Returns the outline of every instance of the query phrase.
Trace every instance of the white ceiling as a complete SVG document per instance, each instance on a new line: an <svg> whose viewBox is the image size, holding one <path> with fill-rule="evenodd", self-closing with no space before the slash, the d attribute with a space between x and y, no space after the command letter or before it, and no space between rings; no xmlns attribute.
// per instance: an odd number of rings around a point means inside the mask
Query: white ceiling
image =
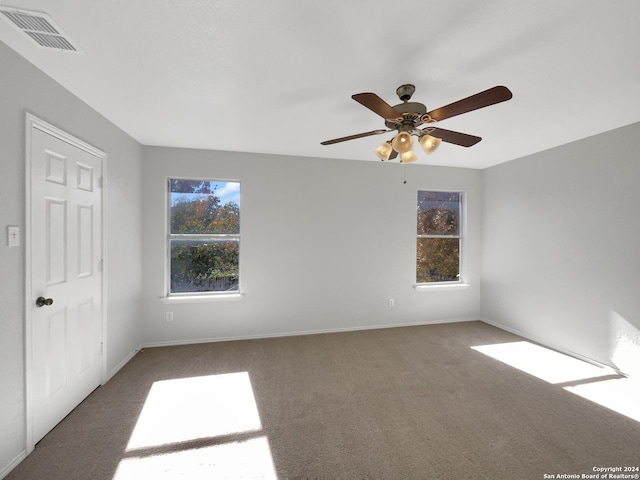
<svg viewBox="0 0 640 480"><path fill-rule="evenodd" d="M351 99L353 93L374 92L392 105L399 103L395 91L400 84L411 83L417 87L413 100L424 103L430 110L498 85L506 85L514 94L510 101L442 121L438 126L483 137L483 141L471 148L445 144L429 157L418 151L418 163L483 168L640 121L640 2L636 0L597 1L593 0L397 0L393 2L377 0L2 0L1 5L46 12L87 54L81 55L39 48L5 21L0 21L0 39L142 144L152 145L378 161L371 151L392 134L370 137L327 146L320 145L321 141L385 127L383 119Z"/></svg>

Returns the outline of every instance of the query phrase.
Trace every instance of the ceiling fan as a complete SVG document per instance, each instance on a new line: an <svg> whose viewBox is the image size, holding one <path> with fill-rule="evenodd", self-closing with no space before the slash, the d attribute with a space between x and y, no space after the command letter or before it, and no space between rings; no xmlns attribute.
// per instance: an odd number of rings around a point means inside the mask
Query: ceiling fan
<svg viewBox="0 0 640 480"><path fill-rule="evenodd" d="M416 161L417 157L412 148L413 144L412 135L417 137L426 154L432 153L442 141L466 147L470 147L481 141L481 137L439 128L431 125L442 120L512 99L512 92L504 86L497 86L428 112L424 104L409 101L416 90L413 84L405 84L397 88L396 92L402 103L392 107L375 93L361 93L352 95L353 99L385 119L385 124L388 129L380 129L325 141L320 144L329 145L350 140L381 134L392 131L398 132L393 139L385 142L375 150L376 155L384 161L395 159L400 154L400 163L410 163Z"/></svg>

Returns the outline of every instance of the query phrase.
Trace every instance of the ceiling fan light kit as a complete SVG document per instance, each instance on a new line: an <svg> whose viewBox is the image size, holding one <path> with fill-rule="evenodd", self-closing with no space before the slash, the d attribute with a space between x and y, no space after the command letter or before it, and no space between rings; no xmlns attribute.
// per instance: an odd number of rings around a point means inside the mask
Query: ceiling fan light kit
<svg viewBox="0 0 640 480"><path fill-rule="evenodd" d="M322 146L394 131L398 132L392 140L383 143L373 152L383 161L394 160L400 153L400 163L413 163L418 158L413 150L413 135L417 138L426 155L433 153L443 141L465 147L470 147L481 141L480 137L434 127L435 122L512 99L512 93L507 87L497 86L428 112L424 104L409 101L415 91L415 85L405 84L397 88L396 92L402 103L392 107L377 95L369 92L352 95L352 98L384 119L387 130L380 129L321 142Z"/></svg>

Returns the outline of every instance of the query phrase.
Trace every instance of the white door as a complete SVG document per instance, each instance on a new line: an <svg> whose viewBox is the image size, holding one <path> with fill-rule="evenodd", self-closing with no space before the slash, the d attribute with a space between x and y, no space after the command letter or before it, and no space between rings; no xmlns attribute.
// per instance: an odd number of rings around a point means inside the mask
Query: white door
<svg viewBox="0 0 640 480"><path fill-rule="evenodd" d="M28 154L30 162L30 226L29 240L30 292L27 334L29 422L31 426L31 446L35 444L97 387L102 381L102 220L102 195L101 191L102 157L82 148L79 141L74 145L68 142L71 137L59 137L53 129L39 128L38 124L30 123Z"/></svg>

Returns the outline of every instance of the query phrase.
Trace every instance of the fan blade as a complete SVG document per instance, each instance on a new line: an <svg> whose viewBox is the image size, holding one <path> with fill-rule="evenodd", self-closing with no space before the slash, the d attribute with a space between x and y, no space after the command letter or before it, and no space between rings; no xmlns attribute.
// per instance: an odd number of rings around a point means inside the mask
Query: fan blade
<svg viewBox="0 0 640 480"><path fill-rule="evenodd" d="M467 134L443 129L439 128L432 128L434 129L428 133L432 136L442 139L445 142L454 144L465 147L470 147L476 144L482 140L483 138ZM427 129L431 130L431 128Z"/></svg>
<svg viewBox="0 0 640 480"><path fill-rule="evenodd" d="M401 117L403 116L378 96L373 93L360 93L352 95L352 98L375 113L386 119L393 119Z"/></svg>
<svg viewBox="0 0 640 480"><path fill-rule="evenodd" d="M386 132L389 130L379 129L380 130L375 130L363 133L348 136L321 142L322 145L328 145L337 143L350 140L361 138L369 136L381 134Z"/></svg>
<svg viewBox="0 0 640 480"><path fill-rule="evenodd" d="M398 156L398 152L395 150L393 150L389 158L389 160L393 160L394 159Z"/></svg>
<svg viewBox="0 0 640 480"><path fill-rule="evenodd" d="M497 86L487 90L434 110L427 113L433 120L439 121L461 114L502 102L512 98L512 94L510 90L503 86Z"/></svg>

